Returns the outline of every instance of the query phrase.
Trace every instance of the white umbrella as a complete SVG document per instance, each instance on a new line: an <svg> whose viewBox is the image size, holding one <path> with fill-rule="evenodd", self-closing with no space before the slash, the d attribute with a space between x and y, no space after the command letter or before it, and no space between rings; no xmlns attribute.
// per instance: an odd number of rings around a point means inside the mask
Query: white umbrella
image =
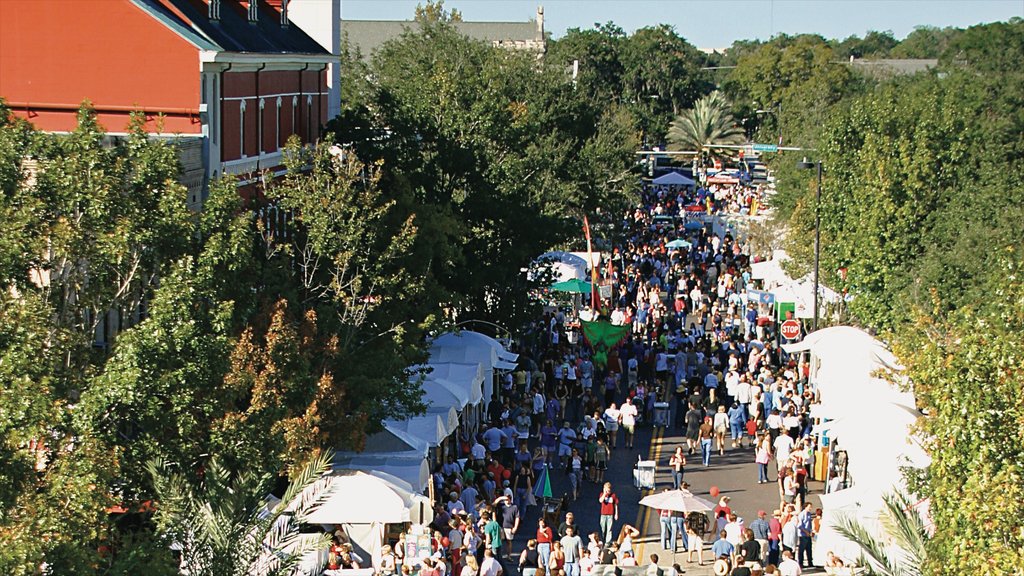
<svg viewBox="0 0 1024 576"><path fill-rule="evenodd" d="M705 499L695 496L687 490L683 489L669 490L649 495L639 500L639 504L645 506L661 510L667 510L685 513L710 511L714 509L715 505Z"/></svg>

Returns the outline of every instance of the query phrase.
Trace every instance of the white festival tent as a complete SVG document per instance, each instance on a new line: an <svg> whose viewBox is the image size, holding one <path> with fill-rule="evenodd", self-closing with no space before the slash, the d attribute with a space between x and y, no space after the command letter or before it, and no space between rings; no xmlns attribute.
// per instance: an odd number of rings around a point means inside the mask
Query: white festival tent
<svg viewBox="0 0 1024 576"><path fill-rule="evenodd" d="M879 513L884 508L883 495L903 487L901 467L924 468L932 462L913 432L920 415L912 391L901 391L882 375L898 379L900 367L895 357L883 343L860 329L847 326L836 326L814 332L798 343L782 345L788 353L810 352L810 380L820 398L820 404L811 405L812 417L832 419L816 426L815 431L827 434L834 447L846 452L848 470L854 486L821 496L823 511L822 529L816 541L815 557L824 558L829 550L848 560L854 560L860 556L859 549L835 530L836 523L841 516L858 520L870 529L878 527Z"/></svg>
<svg viewBox="0 0 1024 576"><path fill-rule="evenodd" d="M421 400L427 407L451 407L460 413L468 403L469 395L468 390L460 389L454 385L444 380L432 379L429 380L425 378L420 381L420 387L423 393Z"/></svg>
<svg viewBox="0 0 1024 576"><path fill-rule="evenodd" d="M553 282L567 281L565 280L578 279L583 280L588 278L588 269L589 265L586 259L578 255L572 253L560 251L544 253L535 259L535 263L546 263L550 266L555 278ZM531 280L535 280L537 275L536 273L531 273Z"/></svg>
<svg viewBox="0 0 1024 576"><path fill-rule="evenodd" d="M694 180L683 175L673 171L652 180L652 184L656 185L679 186L692 186L696 184Z"/></svg>
<svg viewBox="0 0 1024 576"><path fill-rule="evenodd" d="M467 406L471 405L471 393L469 387L461 385L447 379L438 377L431 374L423 377L420 381L420 387L424 392L423 401L438 404L449 402L461 413Z"/></svg>
<svg viewBox="0 0 1024 576"><path fill-rule="evenodd" d="M517 366L514 362L502 359L495 348L488 343L468 338L451 339L442 337L431 343L429 351L431 363L453 362L458 363L476 363L480 365L484 376L483 382L482 399L484 403L489 403L493 395L494 385L494 369L511 370Z"/></svg>
<svg viewBox="0 0 1024 576"><path fill-rule="evenodd" d="M448 345L485 345L490 347L495 350L500 360L507 362L517 362L519 355L515 353L507 351L504 345L496 339L486 335L474 331L466 330L462 330L458 332L451 332L443 334L435 339L433 343L441 346Z"/></svg>
<svg viewBox="0 0 1024 576"><path fill-rule="evenodd" d="M340 526L347 535L358 553L372 559L373 567L379 568L386 524L398 524L410 521L414 512L432 508L428 497L416 493L410 484L392 475L378 471L343 470L336 472L325 478L332 491L331 496L305 520L307 524L319 524L329 527Z"/></svg>
<svg viewBox="0 0 1024 576"><path fill-rule="evenodd" d="M334 471L351 470L359 470L370 473L380 473L387 474L408 483L416 493L424 493L428 488L430 481L430 474L428 461L425 457L412 455L398 455L382 453L375 454L369 453L339 453L334 457L333 466Z"/></svg>
<svg viewBox="0 0 1024 576"><path fill-rule="evenodd" d="M433 362L426 365L430 370L426 376L426 380L436 380L442 383L449 383L468 392L469 405L474 406L481 403L484 378L483 370L480 363Z"/></svg>
<svg viewBox="0 0 1024 576"><path fill-rule="evenodd" d="M411 417L405 420L387 420L383 422L385 429L394 432L404 432L423 440L431 447L440 446L447 437L458 429L458 414L453 406L428 406L425 414Z"/></svg>

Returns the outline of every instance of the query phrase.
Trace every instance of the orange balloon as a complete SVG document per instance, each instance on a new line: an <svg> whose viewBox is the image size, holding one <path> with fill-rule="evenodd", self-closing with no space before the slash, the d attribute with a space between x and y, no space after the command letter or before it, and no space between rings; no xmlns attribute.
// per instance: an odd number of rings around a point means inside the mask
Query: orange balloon
<svg viewBox="0 0 1024 576"><path fill-rule="evenodd" d="M709 491L711 496L715 497L719 496L720 492L719 488L716 486L712 486Z"/></svg>

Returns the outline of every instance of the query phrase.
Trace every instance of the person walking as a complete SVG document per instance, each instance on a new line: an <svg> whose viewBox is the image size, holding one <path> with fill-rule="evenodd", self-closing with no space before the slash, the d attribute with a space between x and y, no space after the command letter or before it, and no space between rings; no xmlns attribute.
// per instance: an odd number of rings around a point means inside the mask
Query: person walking
<svg viewBox="0 0 1024 576"><path fill-rule="evenodd" d="M705 467L710 466L710 459L712 448L713 433L713 428L710 417L706 417L701 425L699 429L699 437L703 463Z"/></svg>
<svg viewBox="0 0 1024 576"><path fill-rule="evenodd" d="M600 515L599 524L605 542L611 542L613 535L613 528L614 522L618 520L619 510L619 499L612 491L612 486L610 482L606 482L598 499L600 506Z"/></svg>
<svg viewBox="0 0 1024 576"><path fill-rule="evenodd" d="M632 449L635 433L636 422L638 414L638 410L632 399L627 397L619 412L622 425L624 432L624 440L627 449Z"/></svg>
<svg viewBox="0 0 1024 576"><path fill-rule="evenodd" d="M544 518L542 516L538 521L538 528L536 532L536 540L540 565L544 570L547 575L548 570L548 562L551 552L551 545L554 539L554 534L552 528L548 526Z"/></svg>
<svg viewBox="0 0 1024 576"><path fill-rule="evenodd" d="M667 509L659 509L660 529L660 537L662 548L666 550L674 549L675 536L672 518L672 511Z"/></svg>
<svg viewBox="0 0 1024 576"><path fill-rule="evenodd" d="M672 549L674 555L678 550L678 538L682 538L682 547L683 551L687 551L689 549L688 540L688 533L686 529L686 519L684 513L680 512L672 512Z"/></svg>
<svg viewBox="0 0 1024 576"><path fill-rule="evenodd" d="M672 478L673 489L679 489L683 481L686 463L686 459L681 446L678 446L669 460L669 465Z"/></svg>
<svg viewBox="0 0 1024 576"><path fill-rule="evenodd" d="M567 527L567 533L560 541L561 546L565 561L564 568L567 576L580 576L579 562L582 556L582 541L577 534L574 526Z"/></svg>
<svg viewBox="0 0 1024 576"><path fill-rule="evenodd" d="M537 542L534 538L527 541L527 547L522 552L519 559L519 572L521 576L536 576L540 563L540 556L537 547Z"/></svg>
<svg viewBox="0 0 1024 576"><path fill-rule="evenodd" d="M616 446L617 437L619 426L622 420L621 412L613 401L606 410L603 415L608 436L609 446L613 450Z"/></svg>
<svg viewBox="0 0 1024 576"><path fill-rule="evenodd" d="M806 568L813 568L812 549L812 539L814 534L813 527L813 523L815 516L812 503L804 503L803 509L797 518L797 524L799 535L798 548L798 563L804 568L804 559L806 556Z"/></svg>
<svg viewBox="0 0 1024 576"><path fill-rule="evenodd" d="M770 482L768 475L768 464L771 459L771 451L770 438L768 434L764 434L758 442L755 452L755 462L758 467L758 483L761 484Z"/></svg>
<svg viewBox="0 0 1024 576"><path fill-rule="evenodd" d="M716 448L719 451L720 455L724 455L725 440L725 436L728 430L729 424L729 418L726 412L726 406L720 405L713 417L713 425Z"/></svg>

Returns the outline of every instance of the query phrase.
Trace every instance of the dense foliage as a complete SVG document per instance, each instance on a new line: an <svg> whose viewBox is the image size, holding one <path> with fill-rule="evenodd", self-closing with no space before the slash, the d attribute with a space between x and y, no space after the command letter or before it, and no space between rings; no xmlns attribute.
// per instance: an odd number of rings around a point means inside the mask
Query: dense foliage
<svg viewBox="0 0 1024 576"><path fill-rule="evenodd" d="M821 209L822 235L822 271L827 283L848 289L854 298L849 307L855 321L885 333L894 344L926 415L922 424L933 462L917 488L929 501L936 534L927 543L926 574L1013 573L1024 550L1024 534L1020 529L1020 489L1024 472L1024 433L1021 391L1024 378L1019 343L1022 326L1021 253L1024 236L1024 124L1024 78L1018 60L1024 45L1024 20L1014 20L957 31L919 30L906 39L908 55L940 56L938 69L913 76L864 81L855 90L832 89L839 100L818 110L822 123L815 143L825 167ZM805 264L810 263L815 207L812 179L791 173L777 200L778 213L790 224L789 251ZM920 52L923 37L945 46L942 54ZM783 176L796 159L783 155L772 160ZM844 285L835 271L842 266L849 271ZM783 95L780 101L785 110L790 99Z"/></svg>
<svg viewBox="0 0 1024 576"><path fill-rule="evenodd" d="M283 475L295 475L325 447L357 448L383 416L396 417L421 408L403 369L422 360L425 333L470 317L512 325L534 313L523 268L544 250L577 245L582 219L618 214L635 186L634 150L665 143L673 119L695 115L702 98L716 101L717 131L810 148L826 167L821 209L824 280L853 294L853 320L887 333L930 415L923 421L934 462L918 488L930 500L936 535L927 542L928 574L1009 573L1024 552L1019 515L1024 466L1019 335L1024 328L1021 241L1024 236L1024 95L1024 22L1018 19L964 30L919 28L899 43L883 31L838 41L808 35L738 42L724 54L703 55L667 25L627 33L611 23L567 31L544 55L504 50L458 35L440 1L418 10L416 25L372 55L345 54L342 116L330 125L333 139L314 150L289 147L290 174L267 182L261 195L245 202L230 181L213 183L202 213L187 212L173 142L148 138L134 121L125 138L108 139L86 106L72 135L44 135L0 110L0 358L0 573L33 574L44 560L62 574L173 574L165 535L173 533L172 508L154 524L143 503L155 497L154 474L168 503L181 494L202 498L227 486L258 485L256 493ZM815 210L812 179L794 170L795 156L767 156L780 181L775 212L791 231L789 247L798 264L808 265ZM850 58L938 58L937 69L908 77L868 77L847 62ZM247 500L230 512L245 523L253 503ZM834 273L841 266L849 271L845 284Z"/></svg>

